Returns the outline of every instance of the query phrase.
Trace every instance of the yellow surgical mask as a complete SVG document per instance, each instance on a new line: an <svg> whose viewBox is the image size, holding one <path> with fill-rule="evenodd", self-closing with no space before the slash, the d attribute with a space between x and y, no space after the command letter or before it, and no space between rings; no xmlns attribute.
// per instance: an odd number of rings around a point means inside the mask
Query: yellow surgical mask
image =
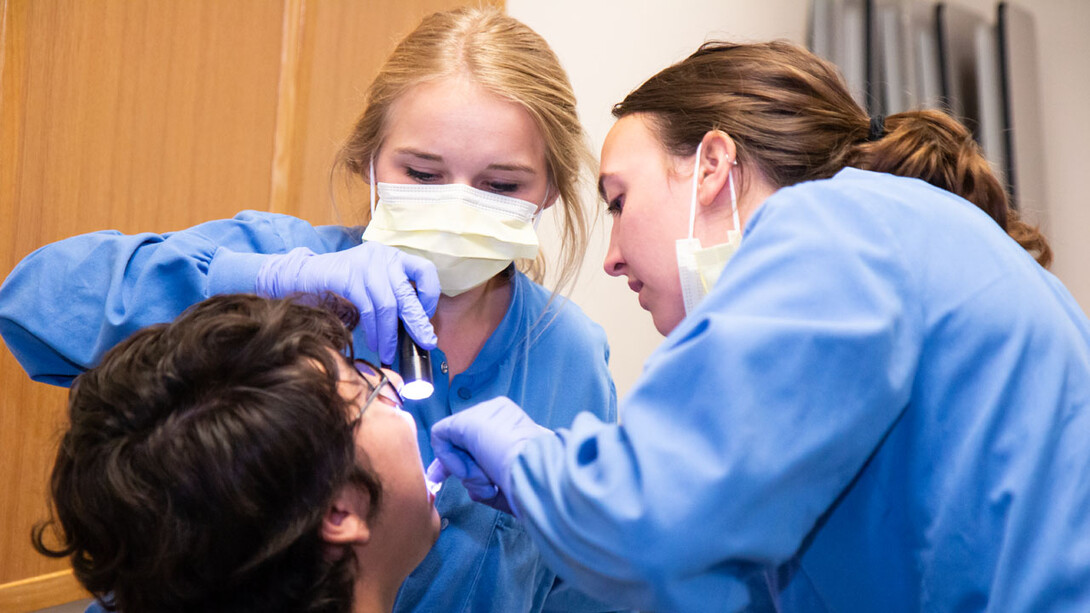
<svg viewBox="0 0 1090 613"><path fill-rule="evenodd" d="M535 258L540 247L534 225L539 206L526 201L481 190L462 184L427 185L375 183L372 175L372 218L363 235L364 240L378 242L427 259L436 265L443 295L455 296L484 283L503 270L517 258Z"/></svg>
<svg viewBox="0 0 1090 613"><path fill-rule="evenodd" d="M697 183L702 142L697 149L693 177L688 238L676 240L676 250L680 281L686 315L690 314L716 283L723 270L740 245L742 238L738 213L737 199L733 179L733 167L728 172L728 183L730 192L734 229L728 231L726 242L706 248L702 247L700 240L694 237L695 221L697 202Z"/></svg>

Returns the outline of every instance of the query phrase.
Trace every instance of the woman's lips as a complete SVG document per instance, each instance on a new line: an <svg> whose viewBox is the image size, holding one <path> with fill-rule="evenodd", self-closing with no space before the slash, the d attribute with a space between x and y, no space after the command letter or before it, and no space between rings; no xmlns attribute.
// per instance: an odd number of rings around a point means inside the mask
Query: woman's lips
<svg viewBox="0 0 1090 613"><path fill-rule="evenodd" d="M635 280L630 280L628 285L631 290L637 294L640 307L646 311L650 310L644 300L642 289L644 284Z"/></svg>

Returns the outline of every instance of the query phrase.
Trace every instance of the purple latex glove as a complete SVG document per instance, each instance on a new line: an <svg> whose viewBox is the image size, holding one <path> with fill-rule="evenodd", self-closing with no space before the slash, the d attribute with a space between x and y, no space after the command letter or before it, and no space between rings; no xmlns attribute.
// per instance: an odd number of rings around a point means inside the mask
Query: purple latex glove
<svg viewBox="0 0 1090 613"><path fill-rule="evenodd" d="M366 242L347 250L325 254L317 254L306 248L297 248L285 254L269 256L262 266L255 285L256 292L261 295L279 298L302 292L309 293L333 292L346 298L360 309L360 326L369 348L376 353L384 364L392 364L397 348L398 317L405 322L405 328L417 343L426 350L435 349L437 341L430 319L436 308L441 287L434 264L425 259L376 242Z"/></svg>
<svg viewBox="0 0 1090 613"><path fill-rule="evenodd" d="M440 482L448 476L454 476L461 481L472 499L513 515L510 493L510 469L515 458L529 440L544 436L554 436L554 432L535 423L521 408L508 398L499 397L481 403L439 421L431 428L431 441L436 460L428 467L427 478L433 482Z"/></svg>

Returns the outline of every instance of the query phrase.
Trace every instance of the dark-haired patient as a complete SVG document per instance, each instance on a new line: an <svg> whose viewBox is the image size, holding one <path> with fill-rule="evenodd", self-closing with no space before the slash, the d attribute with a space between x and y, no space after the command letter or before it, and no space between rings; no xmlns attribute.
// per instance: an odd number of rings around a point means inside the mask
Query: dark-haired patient
<svg viewBox="0 0 1090 613"><path fill-rule="evenodd" d="M107 353L99 365L78 377L69 397L70 425L60 444L50 484L55 516L34 529L34 546L47 556L70 556L77 579L108 606L125 611L390 611L403 578L423 559L439 534L439 518L424 482L414 422L401 408L398 375L349 358L354 308L336 299L297 301L231 295L213 297L189 309L173 322L143 329Z"/></svg>

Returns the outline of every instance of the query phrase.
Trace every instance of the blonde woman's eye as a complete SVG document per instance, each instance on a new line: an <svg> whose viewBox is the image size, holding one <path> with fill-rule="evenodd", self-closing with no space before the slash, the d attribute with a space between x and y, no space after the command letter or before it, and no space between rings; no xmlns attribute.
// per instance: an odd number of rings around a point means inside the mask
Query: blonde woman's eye
<svg viewBox="0 0 1090 613"><path fill-rule="evenodd" d="M489 190L498 193L512 193L518 191L520 187L518 183L496 182L489 182L487 185Z"/></svg>
<svg viewBox="0 0 1090 613"><path fill-rule="evenodd" d="M406 174L411 178L416 181L424 183L428 183L436 181L438 178L437 174L417 170L410 167L406 167Z"/></svg>

